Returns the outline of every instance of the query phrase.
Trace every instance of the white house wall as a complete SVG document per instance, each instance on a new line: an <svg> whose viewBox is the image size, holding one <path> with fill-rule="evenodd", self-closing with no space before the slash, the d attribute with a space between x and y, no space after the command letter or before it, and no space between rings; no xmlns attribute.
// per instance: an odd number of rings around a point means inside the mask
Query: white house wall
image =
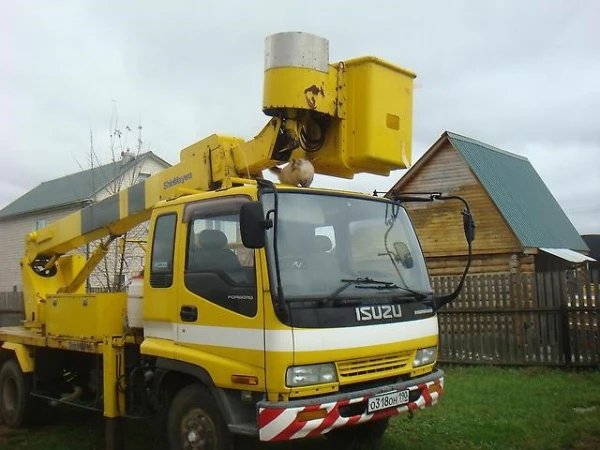
<svg viewBox="0 0 600 450"><path fill-rule="evenodd" d="M20 266L19 262L24 253L24 239L26 234L35 230L36 221L45 220L46 225L59 219L79 209L77 206L68 208L55 209L44 212L10 218L0 221L0 241L2 245L0 249L0 291L22 290ZM136 166L135 170L142 173L153 174L165 169L166 167L160 158L151 156L142 159L141 166ZM138 246L132 253L130 268L126 273L127 277L141 270L143 262L143 251ZM145 238L145 231L147 223L141 225L132 233L137 238ZM97 193L95 201L99 201L113 194L110 190L105 189ZM102 287L98 280L106 278L95 273L90 279L92 287ZM109 259L109 270L114 272L114 265L115 257ZM124 175L124 180L132 180L133 169ZM122 187L127 187L131 183L125 182Z"/></svg>
<svg viewBox="0 0 600 450"><path fill-rule="evenodd" d="M16 287L17 290L22 290L21 277L20 260L24 254L25 244L25 236L30 232L35 230L36 222L43 219L47 225L79 209L76 207L70 207L14 217L0 221L0 241L2 244L0 248L0 291L11 291Z"/></svg>
<svg viewBox="0 0 600 450"><path fill-rule="evenodd" d="M130 186L139 173L152 175L165 169L166 168L162 162L157 158L147 157L142 159L141 163L135 165L121 177L122 181L118 183L116 182L110 184L104 189L98 192L95 200L99 201L111 195L116 192L117 183L122 188Z"/></svg>
<svg viewBox="0 0 600 450"><path fill-rule="evenodd" d="M122 274L125 278L124 282L128 283L132 277L140 273L144 266L145 258L145 242L136 243L132 240L140 240L144 241L147 237L148 225L148 221L139 225L128 232L126 236L127 241L125 245L125 262ZM117 265L120 261L120 254L117 240L112 243L107 254L98 266L89 277L89 281L90 287L98 289L104 289L114 284L115 274L119 273L119 269ZM91 248L95 248L93 243Z"/></svg>
<svg viewBox="0 0 600 450"><path fill-rule="evenodd" d="M141 168L141 173L146 173L153 174L165 169L166 168L163 163L158 161L156 158L148 157L143 162Z"/></svg>
<svg viewBox="0 0 600 450"><path fill-rule="evenodd" d="M116 240L104 260L92 274L89 279L91 288L106 288L108 284L112 284L114 281L111 275L107 281L107 273L112 275L119 271L114 266L120 260L116 248ZM152 175L165 169L164 163L157 158L149 157L142 159L141 163L136 165L122 176L121 189L131 185L131 181L140 173ZM136 275L143 269L144 259L144 252L141 246L131 243L126 243L126 257L127 265L123 272L127 282L132 276ZM131 230L128 234L127 239L146 239L148 226L148 222L145 222ZM96 201L102 200L115 192L115 185L110 186L99 192L96 197Z"/></svg>

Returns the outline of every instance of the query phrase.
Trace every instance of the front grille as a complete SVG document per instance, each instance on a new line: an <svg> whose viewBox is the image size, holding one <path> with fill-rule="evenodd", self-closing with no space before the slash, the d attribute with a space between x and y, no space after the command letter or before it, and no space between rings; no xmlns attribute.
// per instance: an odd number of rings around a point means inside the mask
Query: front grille
<svg viewBox="0 0 600 450"><path fill-rule="evenodd" d="M389 376L400 372L409 362L413 351L382 355L374 357L363 358L346 361L338 362L337 367L338 372L341 383L355 382L370 379L374 376L380 377L383 376Z"/></svg>

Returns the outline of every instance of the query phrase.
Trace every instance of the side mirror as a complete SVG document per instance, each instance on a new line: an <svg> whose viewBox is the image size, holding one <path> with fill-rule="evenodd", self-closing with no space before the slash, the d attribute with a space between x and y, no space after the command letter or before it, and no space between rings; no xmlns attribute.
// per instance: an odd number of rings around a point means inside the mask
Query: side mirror
<svg viewBox="0 0 600 450"><path fill-rule="evenodd" d="M394 242L394 247L395 251L394 258L396 261L401 263L404 267L408 269L413 267L414 263L411 253L407 245L403 242Z"/></svg>
<svg viewBox="0 0 600 450"><path fill-rule="evenodd" d="M265 219L262 204L257 201L251 201L253 202L244 203L240 210L240 228L242 241L245 247L254 249L265 247L265 230L271 228L273 221Z"/></svg>

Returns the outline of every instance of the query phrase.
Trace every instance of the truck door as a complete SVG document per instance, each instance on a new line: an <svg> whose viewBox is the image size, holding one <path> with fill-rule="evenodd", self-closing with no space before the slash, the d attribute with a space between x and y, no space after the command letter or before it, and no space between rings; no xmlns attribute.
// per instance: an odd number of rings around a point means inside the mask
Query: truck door
<svg viewBox="0 0 600 450"><path fill-rule="evenodd" d="M174 357L173 344L176 340L176 333L177 313L176 309L177 285L175 281L175 274L180 271L177 259L175 258L177 246L177 227L180 220L180 208L166 208L159 212L153 221L150 232L151 257L149 262L146 266L146 274L144 284L143 316L145 341L143 345L143 351L152 354Z"/></svg>
<svg viewBox="0 0 600 450"><path fill-rule="evenodd" d="M261 284L255 266L255 250L243 247L239 226L239 211L242 204L250 199L245 196L232 196L200 201L186 205L183 218L182 230L186 235L185 255L180 255L184 269L179 273L182 278L179 283L178 305L179 311L177 336L178 359L203 367L211 376L217 386L251 390L264 388L264 342L262 304L257 287ZM243 387L239 383L251 385Z"/></svg>

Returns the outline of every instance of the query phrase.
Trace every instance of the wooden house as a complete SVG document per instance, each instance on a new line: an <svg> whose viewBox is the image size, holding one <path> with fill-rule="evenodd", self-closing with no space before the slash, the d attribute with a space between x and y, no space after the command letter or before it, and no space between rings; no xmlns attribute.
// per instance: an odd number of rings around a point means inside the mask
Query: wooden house
<svg viewBox="0 0 600 450"><path fill-rule="evenodd" d="M473 245L473 260L470 273L527 273L557 270L590 260L588 247L527 158L513 154L476 140L446 131L385 195L419 192L441 192L448 195L459 195L467 200L476 223L476 236ZM423 247L431 275L456 275L462 273L466 262L467 246L464 236L461 212L464 205L456 201L428 203L407 203L406 205Z"/></svg>

